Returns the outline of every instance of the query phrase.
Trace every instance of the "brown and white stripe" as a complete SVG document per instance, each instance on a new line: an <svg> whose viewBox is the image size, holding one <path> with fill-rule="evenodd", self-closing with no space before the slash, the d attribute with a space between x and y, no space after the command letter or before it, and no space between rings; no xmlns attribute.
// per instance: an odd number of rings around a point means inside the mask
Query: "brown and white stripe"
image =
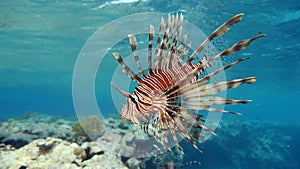
<svg viewBox="0 0 300 169"><path fill-rule="evenodd" d="M256 77L249 77L227 81L223 81L210 84L210 79L219 73L249 58L241 58L216 70L211 73L200 78L198 77L210 66L213 61L245 49L251 42L266 35L260 34L252 38L240 41L211 58L204 57L197 63L193 63L197 55L216 37L221 36L230 30L231 26L241 21L243 14L239 14L229 19L209 35L196 49L191 55L187 55L191 47L190 43L187 44L187 34L181 37L183 21L183 16L177 14L174 16L169 15L167 21L162 18L160 24L159 33L157 37L155 50L153 58L153 43L155 39L154 27L150 25L148 40L148 73L146 74L140 64L139 57L136 53L137 47L137 42L135 36L131 34L128 35L129 41L135 61L141 77L132 71L124 62L119 53L113 53L118 62L123 66L123 72L131 79L139 83L132 94L128 93L113 85L114 88L126 97L127 102L119 113L121 118L125 120L131 120L134 124L139 125L146 133L150 132L156 139L160 143L170 150L170 141L173 141L178 149L183 153L177 137L180 137L191 143L197 150L202 151L196 146L196 141L200 141L203 137L198 130L203 130L212 134L216 134L203 125L204 120L202 115L196 111L203 110L217 112L223 112L235 114L241 113L217 109L213 107L214 105L225 104L246 104L251 100L238 100L225 98L214 95L231 88L235 88L243 84L250 84L256 82Z"/></svg>

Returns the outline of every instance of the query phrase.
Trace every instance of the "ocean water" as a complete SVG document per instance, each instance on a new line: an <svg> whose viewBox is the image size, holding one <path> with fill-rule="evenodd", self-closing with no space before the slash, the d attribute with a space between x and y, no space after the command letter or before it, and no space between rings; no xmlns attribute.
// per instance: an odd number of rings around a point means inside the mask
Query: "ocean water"
<svg viewBox="0 0 300 169"><path fill-rule="evenodd" d="M83 0L79 1L67 0L58 1L42 0L28 0L18 1L2 0L0 4L0 120L19 117L26 112L36 112L49 115L67 117L77 117L73 104L72 91L72 79L77 59L86 42L95 32L114 20L131 14L147 12L174 13L178 12L183 14L186 19L200 29L207 35L223 22L238 13L244 13L243 20L229 31L223 38L226 44L232 44L240 40L254 36L259 32L266 33L267 37L255 41L244 51L235 55L240 56L251 56L252 59L237 66L226 72L227 79L251 76L257 76L258 80L255 84L243 86L237 89L230 90L227 94L233 98L241 98L254 100L246 105L236 105L227 107L243 114L239 119L243 121L255 121L258 125L262 122L297 126L300 122L300 88L300 28L300 0L285 1L281 0L241 0L204 0L200 1L194 0L184 2L161 0L111 1ZM104 116L118 113L112 100L110 83L115 69L118 64L114 59L108 58L113 56L105 55L103 62L97 70L105 74L96 75L95 92L99 107ZM296 141L290 144L295 147L290 147L292 161L287 158L287 162L293 161L293 168L300 168L299 160L294 155L300 152L299 138L295 134ZM202 156L190 149L190 160L200 160L194 156ZM209 164L204 163L202 167L209 168ZM110 41L110 37L108 37L102 41ZM276 166L284 168L289 165ZM278 131L279 135L285 132ZM214 151L213 148L207 148L209 150ZM215 156L216 160L221 159ZM204 159L209 157L204 155Z"/></svg>

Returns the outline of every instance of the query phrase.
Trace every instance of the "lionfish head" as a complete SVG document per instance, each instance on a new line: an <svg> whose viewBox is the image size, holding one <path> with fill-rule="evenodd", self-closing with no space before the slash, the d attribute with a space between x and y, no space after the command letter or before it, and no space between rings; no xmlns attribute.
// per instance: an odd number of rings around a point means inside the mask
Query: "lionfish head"
<svg viewBox="0 0 300 169"><path fill-rule="evenodd" d="M126 104L124 104L120 112L119 111L120 118L124 120L131 120L134 124L138 125L139 123L138 117L139 113L139 112L136 105L137 103L135 96L131 94L128 94L124 97L126 97Z"/></svg>

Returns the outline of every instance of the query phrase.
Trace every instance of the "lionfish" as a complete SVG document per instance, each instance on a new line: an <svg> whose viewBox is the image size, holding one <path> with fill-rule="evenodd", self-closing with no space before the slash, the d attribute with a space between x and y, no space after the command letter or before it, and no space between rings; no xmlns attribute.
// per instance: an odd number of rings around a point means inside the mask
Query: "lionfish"
<svg viewBox="0 0 300 169"><path fill-rule="evenodd" d="M126 97L126 102L119 113L120 117L124 120L131 120L134 124L139 125L146 133L151 132L157 141L170 150L169 142L172 141L179 150L183 153L183 149L179 144L179 137L189 142L199 151L201 151L196 144L196 141L200 141L204 136L198 132L195 132L194 129L202 130L215 135L215 133L203 124L204 120L202 115L198 112L200 110L224 113L239 114L238 112L233 112L222 109L214 108L214 105L227 104L247 103L251 100L239 100L224 98L215 95L231 88L235 88L243 84L253 84L258 79L255 77L250 77L228 81L223 81L215 83L209 83L212 77L225 70L249 58L240 58L208 74L204 74L204 71L210 66L212 62L233 54L244 49L253 41L266 35L260 33L252 38L243 40L222 51L216 55L210 58L203 56L201 60L193 63L196 57L214 38L219 37L228 32L233 25L241 21L243 14L238 14L226 21L208 36L194 51L189 53L192 44L187 44L187 34L181 36L183 21L183 14L169 15L166 24L163 18L161 19L159 31L156 44L155 52L153 55L153 49L155 33L154 28L151 24L148 39L148 66L146 74L139 61L139 57L136 53L137 47L137 41L135 36L131 34L128 35L130 45L139 73L134 73L130 67L126 65L119 53L115 52L112 54L123 68L123 72L132 80L138 83L132 94L125 92L115 85L111 84L117 91Z"/></svg>

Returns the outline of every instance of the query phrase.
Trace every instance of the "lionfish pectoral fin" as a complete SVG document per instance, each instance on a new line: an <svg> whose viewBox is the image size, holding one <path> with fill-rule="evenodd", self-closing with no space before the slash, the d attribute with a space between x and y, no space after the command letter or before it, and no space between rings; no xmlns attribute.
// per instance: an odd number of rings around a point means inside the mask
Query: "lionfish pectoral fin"
<svg viewBox="0 0 300 169"><path fill-rule="evenodd" d="M248 58L242 58L238 59L235 61L218 69L211 73L205 76L200 79L197 80L196 83L201 84L203 84L207 82L215 75L216 75L221 72L236 65L237 63L250 59L250 57L246 57ZM202 69L204 69L205 65L202 64L193 71L188 74L186 78L178 82L177 81L178 85L182 86L187 83L190 78L193 77L198 77L199 74ZM209 64L209 62L205 63L208 64Z"/></svg>
<svg viewBox="0 0 300 169"><path fill-rule="evenodd" d="M217 55L211 58L210 60L216 60L224 56L227 56L235 53L239 51L243 50L248 46L249 46L251 42L259 38L264 37L267 35L265 34L260 34L258 35L253 37L249 39L246 39L242 40L239 42L235 44L221 52Z"/></svg>
<svg viewBox="0 0 300 169"><path fill-rule="evenodd" d="M235 88L245 83L248 84L254 83L257 79L256 77L249 77L247 78L240 79L236 79L229 81L223 81L211 84L200 84L200 85L196 83L195 85L193 84L191 85L192 87L185 89L187 90L182 90L180 91L186 98L196 95L201 97L206 96L210 96L214 94L216 94L231 88Z"/></svg>
<svg viewBox="0 0 300 169"><path fill-rule="evenodd" d="M192 62L193 59L195 58L196 54L200 53L205 47L208 43L212 41L215 37L224 35L226 33L230 30L230 27L239 22L240 21L241 21L243 14L241 13L236 15L225 22L209 35L197 48L192 54L186 61L186 65L187 65Z"/></svg>
<svg viewBox="0 0 300 169"><path fill-rule="evenodd" d="M176 131L174 130L176 127L174 124L173 120L171 120L170 123L170 130L171 134L176 146L181 153L183 153L183 149L182 148L179 144L178 139L176 135Z"/></svg>
<svg viewBox="0 0 300 169"><path fill-rule="evenodd" d="M184 102L187 109L198 110L204 110L214 112L228 113L232 114L241 115L240 113L225 110L217 109L212 107L213 105L224 104L235 104L239 103L246 104L251 101L249 100L237 100L224 98L216 96L213 96L213 95L224 91L231 88L235 88L239 86L244 83L249 84L253 83L258 79L255 77L247 77L249 78L237 79L229 81L224 81L216 83L210 84L195 84L190 85L193 86L180 91L183 96L185 101Z"/></svg>
<svg viewBox="0 0 300 169"><path fill-rule="evenodd" d="M133 117L132 115L131 120L135 125L139 125L139 121L134 115Z"/></svg>
<svg viewBox="0 0 300 169"><path fill-rule="evenodd" d="M222 113L226 113L238 115L242 115L240 114L242 113L229 111L222 109L217 109L212 107L212 105L195 104L194 104L187 104L186 107L191 110L204 110L210 112ZM210 133L211 134L216 135L212 132L209 132L209 128L208 130L204 129L203 130Z"/></svg>
<svg viewBox="0 0 300 169"><path fill-rule="evenodd" d="M221 97L215 96L211 96L208 100L211 104L216 105L223 104L221 105L226 104L246 104L250 102L251 101L253 100L243 100L229 99Z"/></svg>
<svg viewBox="0 0 300 169"><path fill-rule="evenodd" d="M241 21L242 17L245 14L241 13L239 14L238 14L228 20L216 29L213 33L215 36L221 36L230 30L230 27L235 24Z"/></svg>
<svg viewBox="0 0 300 169"><path fill-rule="evenodd" d="M195 83L187 85L191 77L197 76L200 70L204 68L202 67L205 65L200 65L195 69L191 72L189 72L186 76L186 78L184 78L178 81L164 93L166 97L167 96L168 97L173 94L179 91L186 91L194 89L192 88L197 88L204 85L205 84L215 75L229 68L230 68L243 61L250 59L250 57L246 57L248 58L241 58L221 68L220 68L196 81ZM171 98L172 100L172 97Z"/></svg>
<svg viewBox="0 0 300 169"><path fill-rule="evenodd" d="M189 131L192 126L190 123L190 126L186 124L188 120L189 121L193 123L196 122L194 118L189 115L189 113L182 111L181 113L177 113L177 117L169 117L169 124L171 133L176 146L181 153L184 154L182 147L178 144L176 133L178 134L187 141L191 143L194 147L194 148L200 152L202 152L203 151L199 148L198 147L193 139L194 138L190 133ZM183 109L185 109L184 107Z"/></svg>

